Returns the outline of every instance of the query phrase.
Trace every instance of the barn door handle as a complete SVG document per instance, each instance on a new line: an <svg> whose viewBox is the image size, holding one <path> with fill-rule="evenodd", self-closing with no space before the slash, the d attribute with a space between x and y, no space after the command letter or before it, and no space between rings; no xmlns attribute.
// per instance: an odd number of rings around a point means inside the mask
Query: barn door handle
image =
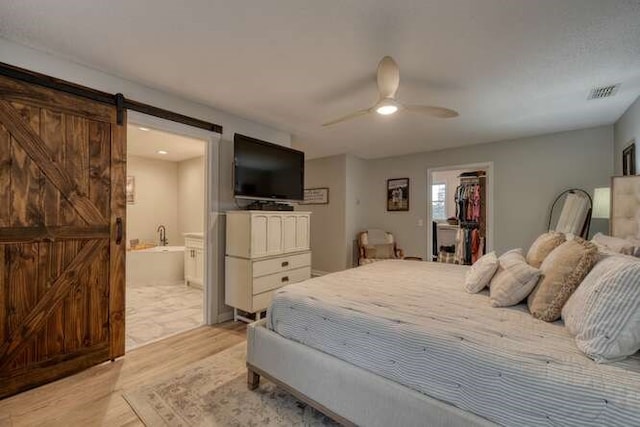
<svg viewBox="0 0 640 427"><path fill-rule="evenodd" d="M123 223L122 218L118 217L117 219L116 217L116 238L115 242L117 245L121 244L123 236Z"/></svg>

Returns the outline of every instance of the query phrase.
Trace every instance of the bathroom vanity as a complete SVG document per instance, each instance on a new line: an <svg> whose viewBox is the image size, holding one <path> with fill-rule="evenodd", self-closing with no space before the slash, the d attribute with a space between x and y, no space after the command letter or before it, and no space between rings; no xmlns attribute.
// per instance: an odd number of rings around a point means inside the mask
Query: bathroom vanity
<svg viewBox="0 0 640 427"><path fill-rule="evenodd" d="M201 289L203 288L204 278L204 265L205 261L204 238L204 233L200 232L194 232L190 233L184 233L185 242L184 263L184 280L186 285Z"/></svg>

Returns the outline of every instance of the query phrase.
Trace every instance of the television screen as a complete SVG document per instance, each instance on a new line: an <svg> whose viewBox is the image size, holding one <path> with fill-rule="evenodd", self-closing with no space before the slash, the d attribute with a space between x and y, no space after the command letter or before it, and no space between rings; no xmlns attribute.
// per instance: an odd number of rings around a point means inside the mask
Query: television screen
<svg viewBox="0 0 640 427"><path fill-rule="evenodd" d="M241 198L286 200L303 200L304 172L304 153L290 148L284 147L238 134L234 135L234 196Z"/></svg>

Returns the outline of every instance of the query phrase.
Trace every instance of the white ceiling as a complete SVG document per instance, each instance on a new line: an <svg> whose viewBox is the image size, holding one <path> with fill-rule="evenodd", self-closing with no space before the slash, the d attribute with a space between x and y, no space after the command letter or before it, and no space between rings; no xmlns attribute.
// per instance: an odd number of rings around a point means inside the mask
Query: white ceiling
<svg viewBox="0 0 640 427"><path fill-rule="evenodd" d="M153 159L177 162L197 157L202 157L205 153L205 141L165 132L153 129L143 130L139 127L130 125L127 128L127 155ZM168 152L166 154L158 154L160 150Z"/></svg>
<svg viewBox="0 0 640 427"><path fill-rule="evenodd" d="M368 158L437 149L613 123L640 93L640 0L368 0L332 1L298 0L256 1L192 0L187 3L164 0L112 1L60 0L51 3L36 0L4 0L0 5L0 36L57 54L87 65L291 132L295 143L311 157L349 152ZM417 115L368 116L327 129L319 125L325 121L371 105L376 100L375 67L383 55L393 55L401 69L399 100L409 103L440 105L458 110L462 117L442 122ZM616 97L592 101L585 100L592 86L622 83Z"/></svg>

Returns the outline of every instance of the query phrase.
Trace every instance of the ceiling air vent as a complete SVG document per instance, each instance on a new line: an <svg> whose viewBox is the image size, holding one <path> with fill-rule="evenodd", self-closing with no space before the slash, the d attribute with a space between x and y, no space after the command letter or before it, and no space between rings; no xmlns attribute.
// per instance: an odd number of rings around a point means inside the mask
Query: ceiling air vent
<svg viewBox="0 0 640 427"><path fill-rule="evenodd" d="M611 85L607 86L594 88L591 90L587 99L589 100L610 97L616 94L619 88L620 84Z"/></svg>

